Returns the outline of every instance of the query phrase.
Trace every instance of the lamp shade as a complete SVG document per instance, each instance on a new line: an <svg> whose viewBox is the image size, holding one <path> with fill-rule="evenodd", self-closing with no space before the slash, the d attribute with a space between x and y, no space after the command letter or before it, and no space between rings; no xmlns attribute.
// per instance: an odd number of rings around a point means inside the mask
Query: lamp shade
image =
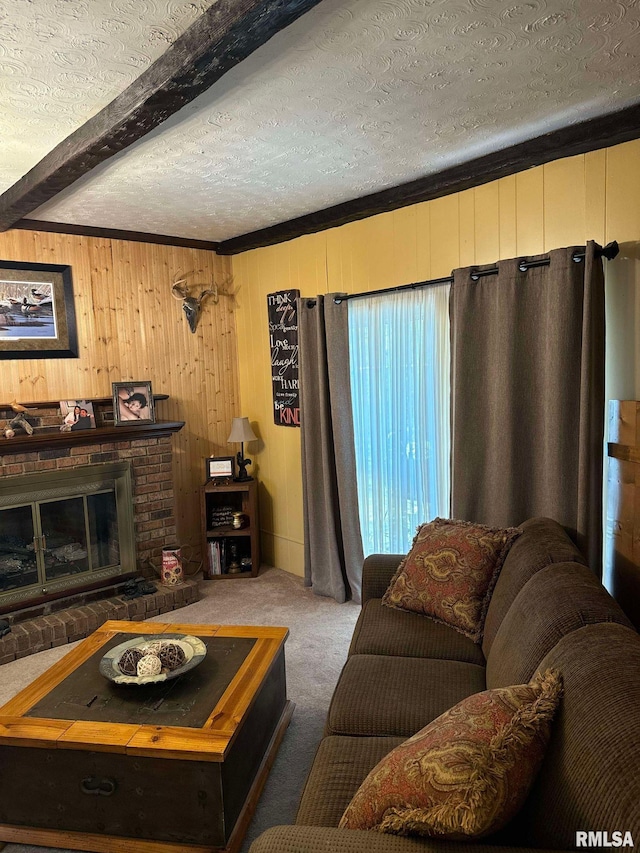
<svg viewBox="0 0 640 853"><path fill-rule="evenodd" d="M230 443L242 443L257 440L257 437L254 433L247 417L235 417L232 421L231 431L227 441Z"/></svg>

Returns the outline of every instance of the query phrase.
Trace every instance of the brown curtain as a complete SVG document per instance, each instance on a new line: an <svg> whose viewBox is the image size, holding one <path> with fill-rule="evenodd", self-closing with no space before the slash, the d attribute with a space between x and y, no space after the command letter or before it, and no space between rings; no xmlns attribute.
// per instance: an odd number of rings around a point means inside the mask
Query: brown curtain
<svg viewBox="0 0 640 853"><path fill-rule="evenodd" d="M595 573L602 574L602 486L604 414L604 279L601 258L596 257L596 243L587 245L585 261L572 261L573 248L551 251L549 265L520 271L516 259L498 263L499 273L472 281L469 269L456 270L450 296L452 379L452 516L496 526L514 525L534 516L551 516L570 531Z"/></svg>
<svg viewBox="0 0 640 853"><path fill-rule="evenodd" d="M336 304L332 294L312 300L298 299L300 391L305 552L305 584L318 594L332 597L341 603L350 598L360 603L363 554L358 509L349 366L347 302Z"/></svg>

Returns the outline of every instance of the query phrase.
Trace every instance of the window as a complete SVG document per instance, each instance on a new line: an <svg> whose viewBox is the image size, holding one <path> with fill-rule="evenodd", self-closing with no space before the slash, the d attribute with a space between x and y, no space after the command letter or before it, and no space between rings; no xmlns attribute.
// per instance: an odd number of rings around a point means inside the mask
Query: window
<svg viewBox="0 0 640 853"><path fill-rule="evenodd" d="M359 508L364 553L404 553L408 551L418 525L438 515L449 516L450 470L450 361L448 305L449 284L354 300L349 305L349 336L351 383Z"/></svg>

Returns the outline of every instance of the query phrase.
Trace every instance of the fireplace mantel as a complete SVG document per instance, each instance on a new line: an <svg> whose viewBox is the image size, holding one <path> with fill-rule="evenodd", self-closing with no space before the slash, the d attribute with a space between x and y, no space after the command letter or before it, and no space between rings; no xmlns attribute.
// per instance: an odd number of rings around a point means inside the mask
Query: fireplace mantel
<svg viewBox="0 0 640 853"><path fill-rule="evenodd" d="M151 424L131 424L127 423L117 427L113 426L106 426L72 432L61 432L57 430L49 432L35 432L30 436L25 434L17 435L10 439L0 439L0 455L33 452L63 447L87 445L113 441L126 441L153 438L158 438L169 435L182 429L186 423L182 421L162 421Z"/></svg>
<svg viewBox="0 0 640 853"><path fill-rule="evenodd" d="M5 455L56 450L73 447L135 440L158 439L178 431L184 427L185 421L158 421L154 423L137 423L127 421L116 427L113 421L113 398L93 398L89 400L94 406L96 421L96 427L92 429L73 431L60 431L60 401L23 402L27 413L27 418L33 428L33 433L29 436L18 427L13 438L5 439L0 432L0 457ZM15 413L14 403L0 403L0 422L6 424ZM155 402L167 400L170 396L166 394L153 394Z"/></svg>

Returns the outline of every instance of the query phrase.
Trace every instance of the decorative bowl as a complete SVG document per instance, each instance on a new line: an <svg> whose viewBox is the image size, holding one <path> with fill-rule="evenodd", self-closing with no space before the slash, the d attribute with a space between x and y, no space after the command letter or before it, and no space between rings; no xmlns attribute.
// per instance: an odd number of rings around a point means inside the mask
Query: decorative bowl
<svg viewBox="0 0 640 853"><path fill-rule="evenodd" d="M138 635L116 646L104 655L99 664L99 670L102 675L116 684L137 685L157 684L180 676L197 666L205 658L207 649L203 641L195 636L176 634L153 634L151 635ZM174 669L163 668L158 675L127 675L121 671L118 664L123 654L130 649L142 650L159 643L170 643L179 646L185 654L185 661Z"/></svg>

